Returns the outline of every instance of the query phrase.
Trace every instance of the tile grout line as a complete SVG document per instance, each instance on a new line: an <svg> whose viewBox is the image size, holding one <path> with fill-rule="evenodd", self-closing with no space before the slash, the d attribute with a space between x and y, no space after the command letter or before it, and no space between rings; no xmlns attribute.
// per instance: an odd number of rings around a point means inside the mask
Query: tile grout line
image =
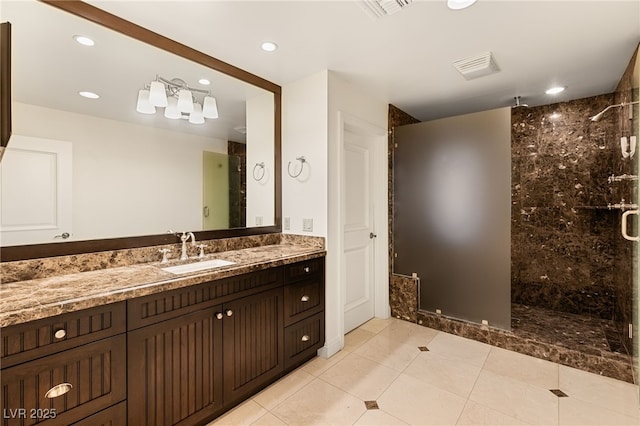
<svg viewBox="0 0 640 426"><path fill-rule="evenodd" d="M464 404L463 408L458 416L455 424L457 425L461 418L468 404L471 399L471 396L476 385L483 371L489 357L493 351L493 347L491 347L485 358L481 366L477 376L466 398L465 404ZM502 413L505 414L507 413Z"/></svg>

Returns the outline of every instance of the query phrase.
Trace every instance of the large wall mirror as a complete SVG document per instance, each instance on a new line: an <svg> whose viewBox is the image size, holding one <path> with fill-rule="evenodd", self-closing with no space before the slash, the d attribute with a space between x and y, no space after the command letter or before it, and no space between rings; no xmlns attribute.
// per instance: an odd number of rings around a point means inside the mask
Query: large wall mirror
<svg viewBox="0 0 640 426"><path fill-rule="evenodd" d="M196 236L202 239L280 232L280 90L279 86L80 1L2 1L2 20L12 23L12 135L0 165L2 189L1 245L3 261L177 242L167 231L197 231ZM77 35L92 38L93 46L82 45ZM79 92L97 93L98 99L82 97Z"/></svg>

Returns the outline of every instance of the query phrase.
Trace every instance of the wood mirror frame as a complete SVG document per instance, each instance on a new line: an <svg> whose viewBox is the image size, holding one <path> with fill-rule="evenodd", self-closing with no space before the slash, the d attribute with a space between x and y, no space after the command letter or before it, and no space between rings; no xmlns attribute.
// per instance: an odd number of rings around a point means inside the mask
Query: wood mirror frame
<svg viewBox="0 0 640 426"><path fill-rule="evenodd" d="M237 79L274 93L274 135L275 171L274 175L275 195L275 224L271 226L238 228L194 232L198 241L206 240L264 234L281 232L281 87L269 81L180 43L98 8L79 0L38 0L40 1L134 39L197 63ZM82 241L11 246L2 248L0 262L4 262L102 251L135 248L176 243L178 239L172 234L153 235L89 240ZM1 100L4 112L4 102L10 103L10 99L3 90ZM9 76L3 68L2 81Z"/></svg>
<svg viewBox="0 0 640 426"><path fill-rule="evenodd" d="M11 24L7 22L0 24L0 147L6 147L11 135ZM3 157L0 154L0 159Z"/></svg>

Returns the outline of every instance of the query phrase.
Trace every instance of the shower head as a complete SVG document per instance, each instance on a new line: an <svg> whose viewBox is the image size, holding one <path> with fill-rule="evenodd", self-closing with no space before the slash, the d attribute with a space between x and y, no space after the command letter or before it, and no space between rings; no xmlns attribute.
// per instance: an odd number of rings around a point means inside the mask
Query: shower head
<svg viewBox="0 0 640 426"><path fill-rule="evenodd" d="M514 96L515 104L512 108L523 107L528 107L528 104L522 104L520 101L521 97L520 96L516 96L515 98Z"/></svg>
<svg viewBox="0 0 640 426"><path fill-rule="evenodd" d="M602 117L606 111L613 108L626 106L628 105L632 105L640 103L640 101L632 101L634 102L629 102L625 103L625 102L608 106L596 115L589 117L590 120L594 122L598 122Z"/></svg>

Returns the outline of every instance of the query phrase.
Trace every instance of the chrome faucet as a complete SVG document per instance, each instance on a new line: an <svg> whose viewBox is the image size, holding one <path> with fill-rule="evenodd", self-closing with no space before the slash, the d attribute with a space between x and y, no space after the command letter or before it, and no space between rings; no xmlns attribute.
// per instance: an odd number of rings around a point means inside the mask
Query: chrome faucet
<svg viewBox="0 0 640 426"><path fill-rule="evenodd" d="M180 238L182 242L182 250L180 260L186 260L188 259L187 248L187 241L191 238L192 245L195 246L196 242L194 234L191 232L183 232Z"/></svg>

